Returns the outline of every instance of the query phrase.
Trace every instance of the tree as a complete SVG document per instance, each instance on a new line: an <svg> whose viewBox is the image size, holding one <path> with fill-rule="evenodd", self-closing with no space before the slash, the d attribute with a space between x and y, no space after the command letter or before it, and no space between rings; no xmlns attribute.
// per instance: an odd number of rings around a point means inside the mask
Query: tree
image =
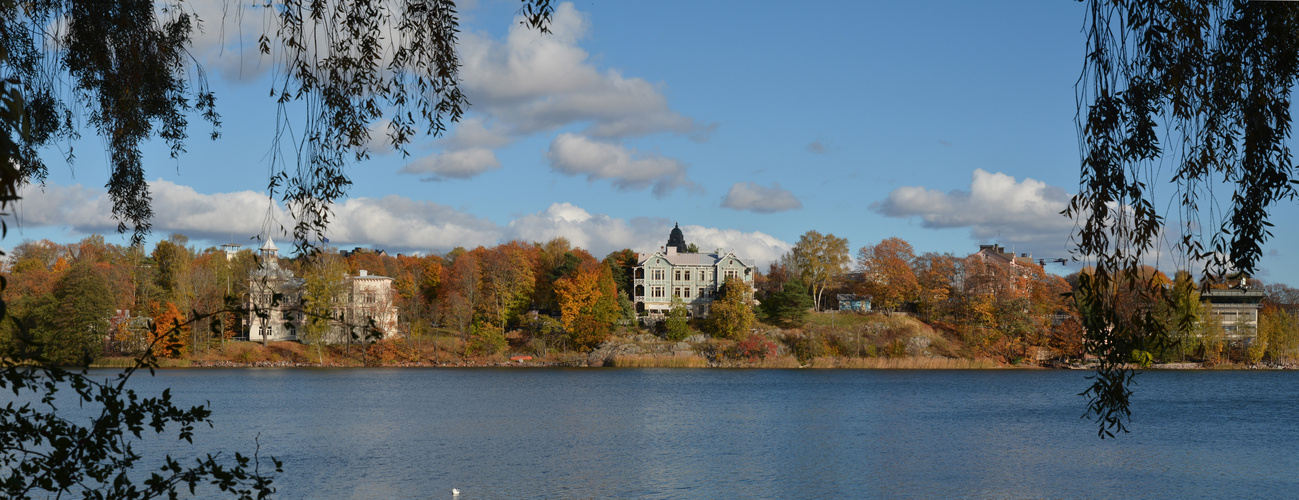
<svg viewBox="0 0 1299 500"><path fill-rule="evenodd" d="M340 255L332 251L319 253L307 257L304 268L301 302L301 307L304 319L301 326L301 338L308 343L315 344L319 362L323 363L323 346L332 337L334 330L340 328L341 318L335 317L335 309L340 300L346 300L347 287L346 276L348 267Z"/></svg>
<svg viewBox="0 0 1299 500"><path fill-rule="evenodd" d="M708 322L714 336L736 340L740 340L746 337L755 320L752 304L752 290L748 284L738 278L731 277L726 279L711 307L709 313Z"/></svg>
<svg viewBox="0 0 1299 500"><path fill-rule="evenodd" d="M846 271L850 260L847 240L830 234L823 235L813 229L802 235L796 245L782 259L784 265L797 270L800 276L809 287L816 307L819 311L822 304L822 295L832 282Z"/></svg>
<svg viewBox="0 0 1299 500"><path fill-rule="evenodd" d="M664 336L667 340L678 341L682 341L689 337L692 331L689 324L689 313L688 309L680 297L674 296L671 300L670 308L664 322Z"/></svg>
<svg viewBox="0 0 1299 500"><path fill-rule="evenodd" d="M593 258L588 257L573 275L556 280L554 286L561 313L561 320L570 337L573 347L580 349L594 348L607 339L619 314L620 308L617 301L617 291L609 267L595 262Z"/></svg>
<svg viewBox="0 0 1299 500"><path fill-rule="evenodd" d="M1142 287L1142 294L1154 300L1160 293L1139 280L1136 270L1152 252L1159 252L1167 215L1158 212L1164 201L1155 199L1155 186L1165 180L1173 182L1181 236L1170 253L1204 264L1204 276L1253 275L1269 232L1268 212L1279 202L1295 198L1295 176L1290 149L1291 92L1299 78L1299 11L1288 3L1235 1L1147 2L1088 0L1084 31L1088 45L1079 84L1077 121L1083 158L1079 192L1073 197L1064 213L1078 220L1075 255L1096 260L1096 274L1085 277L1075 295L1083 307L1088 350L1099 359L1096 377L1085 394L1089 397L1088 414L1096 417L1101 438L1125 431L1134 370L1127 362L1130 351L1141 346L1168 342L1166 329L1146 328L1139 315L1119 313L1109 293L1118 282ZM1232 192L1228 206L1219 206L1219 192ZM1201 211L1201 201L1210 200L1207 211Z"/></svg>
<svg viewBox="0 0 1299 500"><path fill-rule="evenodd" d="M793 278L780 290L769 293L760 306L764 311L770 321L779 326L790 328L800 327L805 323L809 311L813 306L813 300L807 292L807 288L799 278Z"/></svg>
<svg viewBox="0 0 1299 500"><path fill-rule="evenodd" d="M863 281L866 285L866 293L872 296L874 305L886 311L893 311L904 303L917 299L920 292L920 285L912 266L915 256L911 245L904 240L895 237L886 239L875 245L870 245L860 248L857 257L859 271L863 273Z"/></svg>
<svg viewBox="0 0 1299 500"><path fill-rule="evenodd" d="M914 270L919 287L918 302L918 312L923 316L928 318L940 314L950 300L960 293L958 278L963 273L963 262L950 254L938 254L930 252L917 257L914 262Z"/></svg>

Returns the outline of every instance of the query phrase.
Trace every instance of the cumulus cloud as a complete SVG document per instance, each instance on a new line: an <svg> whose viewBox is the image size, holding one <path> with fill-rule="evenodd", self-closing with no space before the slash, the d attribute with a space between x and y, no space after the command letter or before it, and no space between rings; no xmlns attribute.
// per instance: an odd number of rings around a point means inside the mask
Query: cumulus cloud
<svg viewBox="0 0 1299 500"><path fill-rule="evenodd" d="M500 163L492 149L474 148L463 150L453 150L434 154L420 158L402 168L401 173L425 175L424 181L438 181L452 178L459 179L464 179L473 177L487 171L500 168Z"/></svg>
<svg viewBox="0 0 1299 500"><path fill-rule="evenodd" d="M362 246L386 249L390 252L442 253L456 247L490 246L510 240L545 241L560 236L598 256L627 247L639 252L653 251L664 245L673 224L667 220L640 217L627 220L590 212L569 203L555 203L541 211L521 216L504 225L440 204L392 195L381 198L352 198L334 205L334 216L326 234L331 244L340 247ZM205 194L186 186L160 180L150 183L157 215L153 222L154 234L180 233L212 244L243 240L268 233L279 239L278 225L292 225L292 219L266 195L251 191ZM18 216L23 227L65 227L78 239L91 233L112 234L117 224L110 217L111 205L103 188L51 185L25 188ZM792 245L764 233L683 224L687 240L708 251L722 247L759 265L777 259Z"/></svg>
<svg viewBox="0 0 1299 500"><path fill-rule="evenodd" d="M722 203L723 207L738 210L745 210L760 213L773 213L791 210L801 209L803 204L790 192L782 188L774 182L771 188L764 187L752 182L734 183Z"/></svg>
<svg viewBox="0 0 1299 500"><path fill-rule="evenodd" d="M589 54L577 45L590 29L589 19L566 1L555 8L551 28L552 34L547 35L514 22L503 43L481 33L466 33L461 38L460 53L463 64L461 71L466 94L478 112L483 112L504 124L516 135L526 135L571 124L587 123L586 135L602 138L619 138L665 132L679 134L705 141L715 125L698 122L671 109L658 86L639 78L625 76L613 69L601 70L588 60Z"/></svg>
<svg viewBox="0 0 1299 500"><path fill-rule="evenodd" d="M610 143L595 141L579 135L566 133L558 136L551 144L547 155L551 168L557 172L570 176L585 175L588 181L610 179L615 187L624 190L639 190L652 187L655 197L663 197L678 188L698 190L698 186L686 176L686 165L678 160L655 155L641 154L634 150Z"/></svg>
<svg viewBox="0 0 1299 500"><path fill-rule="evenodd" d="M1018 181L1013 177L1000 173L992 173L979 169L974 171L969 190L954 190L946 193L917 186L900 187L891 192L886 199L871 205L872 210L885 216L902 218L919 217L924 228L969 228L973 238L983 241L996 240L1009 243L1033 243L1045 248L1063 248L1073 225L1072 221L1059 214L1068 204L1069 194L1064 190L1030 178Z"/></svg>
<svg viewBox="0 0 1299 500"><path fill-rule="evenodd" d="M588 249L593 255L601 256L618 249L629 248L639 252L652 252L665 245L673 224L666 219L637 217L629 221L598 214L591 214L579 207L566 203L555 203L543 211L521 217L511 222L506 230L507 238L528 241L545 241L558 236L564 237L576 246ZM763 265L777 259L791 248L791 244L761 232L746 232L730 229L714 228L695 225L680 226L687 241L695 244L703 251L710 252L717 249L734 252L754 265Z"/></svg>

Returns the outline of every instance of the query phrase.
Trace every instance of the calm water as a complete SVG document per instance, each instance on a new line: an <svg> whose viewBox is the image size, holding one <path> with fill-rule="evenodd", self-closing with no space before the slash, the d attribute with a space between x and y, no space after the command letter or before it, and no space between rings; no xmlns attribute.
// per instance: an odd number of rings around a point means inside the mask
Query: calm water
<svg viewBox="0 0 1299 500"><path fill-rule="evenodd" d="M199 431L198 448L252 451L254 436L260 433L261 452L282 458L286 471L277 481L282 498L450 498L450 488L460 488L460 499L509 498L1282 498L1299 494L1299 372L1152 372L1139 376L1132 433L1113 440L1097 440L1093 422L1081 419L1083 371L891 371L619 369L529 370L453 369L215 369L159 371L157 378L140 377L136 389L171 387L182 403L197 404L210 399L217 427ZM147 444L178 452L171 442Z"/></svg>

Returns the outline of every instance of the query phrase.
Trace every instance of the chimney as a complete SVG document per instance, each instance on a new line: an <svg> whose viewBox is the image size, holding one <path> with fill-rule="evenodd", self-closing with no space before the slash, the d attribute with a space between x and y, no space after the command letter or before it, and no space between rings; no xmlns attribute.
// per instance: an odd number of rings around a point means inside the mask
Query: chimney
<svg viewBox="0 0 1299 500"><path fill-rule="evenodd" d="M676 247L674 246L670 246L670 245L666 247L666 254L669 255L675 255L677 251Z"/></svg>
<svg viewBox="0 0 1299 500"><path fill-rule="evenodd" d="M368 271L363 269L361 270L359 270L359 276L364 277L368 276Z"/></svg>

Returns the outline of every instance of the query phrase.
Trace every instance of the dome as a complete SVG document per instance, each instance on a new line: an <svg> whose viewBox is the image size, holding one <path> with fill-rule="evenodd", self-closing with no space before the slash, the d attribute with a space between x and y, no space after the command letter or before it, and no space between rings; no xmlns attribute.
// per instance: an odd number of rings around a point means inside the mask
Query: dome
<svg viewBox="0 0 1299 500"><path fill-rule="evenodd" d="M687 250L687 245L684 239L683 233L680 229L678 223L671 232L667 245L669 247L675 248L678 253L685 253Z"/></svg>

